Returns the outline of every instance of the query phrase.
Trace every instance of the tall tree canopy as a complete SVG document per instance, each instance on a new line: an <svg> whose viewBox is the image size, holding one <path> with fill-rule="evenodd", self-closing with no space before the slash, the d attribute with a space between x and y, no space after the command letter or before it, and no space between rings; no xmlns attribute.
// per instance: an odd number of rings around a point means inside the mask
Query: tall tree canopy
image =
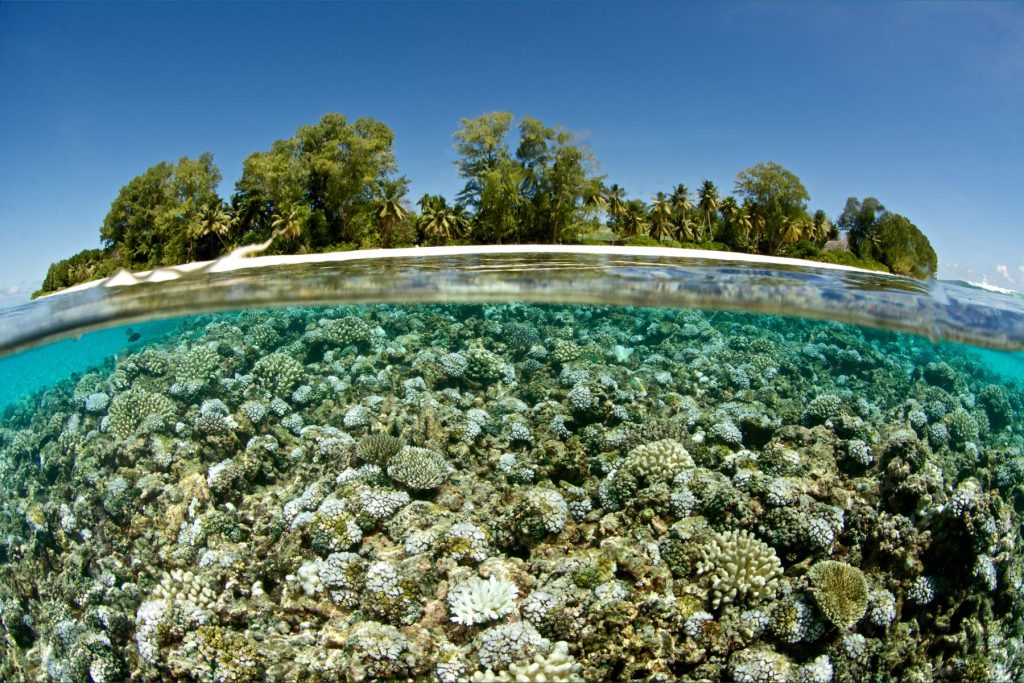
<svg viewBox="0 0 1024 683"><path fill-rule="evenodd" d="M782 244L784 235L790 225L808 219L806 207L809 199L809 194L797 176L777 163L769 161L757 164L739 173L735 182L735 192L749 204L751 213L759 217L762 223L762 233L759 237L762 249L774 254Z"/></svg>
<svg viewBox="0 0 1024 683"><path fill-rule="evenodd" d="M518 125L519 141L513 154L508 141L514 116L506 112L493 112L474 119L462 119L460 129L453 135L459 158L455 164L466 183L458 198L475 210L474 236L483 241L537 241L558 242L575 237L580 230L587 212L597 210L594 198L599 195L600 179L593 175L595 161L590 151L565 130L546 126L538 119L525 116Z"/></svg>
<svg viewBox="0 0 1024 683"><path fill-rule="evenodd" d="M192 261L197 255L196 248L204 233L204 221L210 210L220 208L223 204L216 189L222 177L214 162L212 154L207 151L194 160L183 156L177 164L163 162L153 166L121 188L106 217L100 231L102 243L113 250L125 267L141 268Z"/></svg>
<svg viewBox="0 0 1024 683"><path fill-rule="evenodd" d="M922 278L934 277L937 271L937 256L928 239L910 220L899 214L885 212L878 221L874 232L877 238L873 245L879 261L888 266L893 273Z"/></svg>
<svg viewBox="0 0 1024 683"><path fill-rule="evenodd" d="M390 197L403 195L408 182L402 177L397 177L397 164L392 150L393 132L384 124L371 118L361 118L350 124L341 114L328 113L315 125L300 127L293 138L275 141L269 151L253 153L245 161L233 200L242 228L248 235L243 241L263 240L271 234L274 216L290 215L294 209L301 209L297 215L303 226L297 239L301 241L299 248L318 248L341 242L360 242L369 232L377 230L377 200L384 192Z"/></svg>
<svg viewBox="0 0 1024 683"><path fill-rule="evenodd" d="M854 197L849 197L837 222L837 227L848 232L848 238L851 249L856 253L860 254L866 238L874 232L880 219L887 209L875 197L868 197L861 201Z"/></svg>
<svg viewBox="0 0 1024 683"><path fill-rule="evenodd" d="M293 135L247 157L229 206L216 193L222 177L210 153L156 164L121 187L99 231L104 249L88 249L50 265L42 291L51 291L127 269L136 270L212 258L232 248L269 240L272 253L316 252L344 248L460 243L551 243L608 240L608 232L636 243L697 243L710 248L785 255L880 269L921 277L935 276L938 260L927 238L907 218L890 212L874 197L850 197L834 225L822 209L808 215L808 192L796 175L773 161L759 163L736 175L735 196L723 196L712 180L704 180L693 195L684 183L654 195L649 205L596 174L597 162L589 148L567 131L528 116L518 120L509 112L493 112L462 121L453 136L458 156L455 165L465 184L453 206L442 196L423 195L418 216L405 200L409 180L398 174L391 129L375 119L361 118L351 122L338 113L326 113L317 124L300 127ZM852 252L822 252L823 244L840 230L848 230Z"/></svg>
<svg viewBox="0 0 1024 683"><path fill-rule="evenodd" d="M867 197L862 201L855 197L849 197L843 211L837 222L837 227L848 231L851 249L860 256L874 259L889 267L892 272L922 278L933 277L937 270L937 257L926 236L904 216L890 212L875 197Z"/></svg>

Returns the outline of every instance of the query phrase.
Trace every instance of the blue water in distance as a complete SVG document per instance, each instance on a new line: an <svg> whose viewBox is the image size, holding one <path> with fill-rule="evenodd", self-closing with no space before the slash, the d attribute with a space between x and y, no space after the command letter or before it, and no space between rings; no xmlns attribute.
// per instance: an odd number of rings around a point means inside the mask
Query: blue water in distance
<svg viewBox="0 0 1024 683"><path fill-rule="evenodd" d="M117 356L127 354L156 340L176 329L181 318L146 322L110 328L87 333L75 338L66 339L0 358L0 410L23 397L50 386L75 374L79 374L113 360Z"/></svg>

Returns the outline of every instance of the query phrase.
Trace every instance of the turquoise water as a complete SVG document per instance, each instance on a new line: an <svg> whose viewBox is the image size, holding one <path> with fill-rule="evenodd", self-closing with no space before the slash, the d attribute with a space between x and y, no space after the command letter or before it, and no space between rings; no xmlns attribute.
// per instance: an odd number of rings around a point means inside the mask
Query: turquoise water
<svg viewBox="0 0 1024 683"><path fill-rule="evenodd" d="M76 338L70 338L28 350L21 353L0 357L0 377L5 378L0 385L0 410L24 397L46 388L74 374L81 374L94 367L101 367L106 363L112 363L119 357L126 356L165 334L177 328L176 321L165 321L161 320L111 328L82 334Z"/></svg>
<svg viewBox="0 0 1024 683"><path fill-rule="evenodd" d="M815 681L1021 680L1024 673L1024 351L1024 309L1019 301L952 285L943 289L877 275L640 257L493 255L232 272L60 295L0 316L0 514L0 680L118 681L606 680Z"/></svg>
<svg viewBox="0 0 1024 683"><path fill-rule="evenodd" d="M1024 553L1019 519L1024 512L1024 378L1020 353L985 350L848 324L773 315L693 309L511 303L291 307L210 314L110 328L0 359L8 386L38 391L9 404L0 427L0 474L6 490L0 509L0 609L6 645L0 658L1 678L234 680L497 679L543 669L558 680L1015 680L1024 672Z"/></svg>

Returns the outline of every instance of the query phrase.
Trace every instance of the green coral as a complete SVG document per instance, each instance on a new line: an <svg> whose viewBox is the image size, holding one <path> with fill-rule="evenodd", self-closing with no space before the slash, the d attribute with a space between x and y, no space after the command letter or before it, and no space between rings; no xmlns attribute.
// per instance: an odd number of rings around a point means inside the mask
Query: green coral
<svg viewBox="0 0 1024 683"><path fill-rule="evenodd" d="M320 326L326 340L334 345L342 348L348 346L365 344L371 338L371 328L365 321L354 316L348 316L341 318L327 321Z"/></svg>
<svg viewBox="0 0 1024 683"><path fill-rule="evenodd" d="M382 434L374 434L362 438L357 445L355 453L358 459L366 463L374 464L382 467L387 465L390 460L403 446L402 439Z"/></svg>
<svg viewBox="0 0 1024 683"><path fill-rule="evenodd" d="M824 616L840 629L850 628L863 617L867 608L868 596L868 588L865 576L861 570L842 562L827 560L816 563L807 573L814 588L813 593L818 606Z"/></svg>

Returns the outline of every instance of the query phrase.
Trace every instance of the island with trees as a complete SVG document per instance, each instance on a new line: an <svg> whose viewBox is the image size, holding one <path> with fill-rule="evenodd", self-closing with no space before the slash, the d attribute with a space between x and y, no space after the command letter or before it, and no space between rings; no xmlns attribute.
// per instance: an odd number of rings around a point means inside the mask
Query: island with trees
<svg viewBox="0 0 1024 683"><path fill-rule="evenodd" d="M523 116L515 127L513 114L494 111L474 119L463 119L454 135L457 170L466 183L455 198L425 194L413 204L407 196L409 180L400 173L393 149L394 133L383 123L366 117L351 121L334 112L246 158L233 194L226 200L217 193L222 177L210 153L154 165L120 189L100 228L101 248L87 249L51 265L36 296L127 270L136 271L218 257L236 247L271 240L268 253L280 254L431 245L555 243L560 244L615 244L693 248L786 256L926 278L936 275L937 257L926 236L906 217L889 211L875 197L851 198L833 221L823 209L809 211L809 194L797 176L774 161L759 163L738 173L731 194L724 194L710 179L694 190L680 183L644 201L598 173L595 154L568 131Z"/></svg>

